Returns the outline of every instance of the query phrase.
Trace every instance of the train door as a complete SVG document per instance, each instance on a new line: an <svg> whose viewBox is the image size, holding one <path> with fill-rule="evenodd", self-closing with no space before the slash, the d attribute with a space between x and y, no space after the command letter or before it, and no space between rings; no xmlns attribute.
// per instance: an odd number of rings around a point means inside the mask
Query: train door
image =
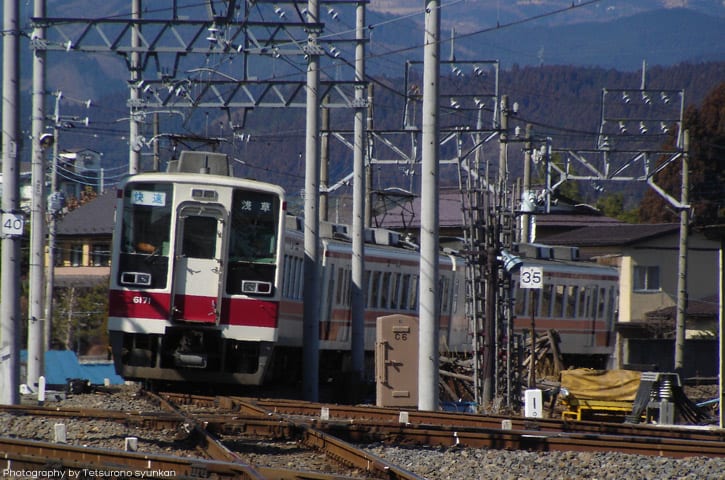
<svg viewBox="0 0 725 480"><path fill-rule="evenodd" d="M172 318L177 321L208 323L219 323L223 278L222 252L223 244L223 227L226 221L224 210L216 206L192 204L183 204L178 207L177 218L177 232L175 242L175 263L172 291Z"/></svg>

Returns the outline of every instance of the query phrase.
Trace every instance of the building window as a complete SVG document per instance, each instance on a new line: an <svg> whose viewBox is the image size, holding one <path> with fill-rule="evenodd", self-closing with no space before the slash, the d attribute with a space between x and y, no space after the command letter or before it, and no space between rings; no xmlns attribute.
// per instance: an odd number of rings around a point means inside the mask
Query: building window
<svg viewBox="0 0 725 480"><path fill-rule="evenodd" d="M634 266L633 291L659 291L661 287L660 283L659 266Z"/></svg>
<svg viewBox="0 0 725 480"><path fill-rule="evenodd" d="M83 252L83 246L79 244L71 245L70 256L70 260L71 266L75 267L82 266Z"/></svg>
<svg viewBox="0 0 725 480"><path fill-rule="evenodd" d="M93 266L106 266L110 265L110 246L107 244L95 244L92 248L92 262Z"/></svg>

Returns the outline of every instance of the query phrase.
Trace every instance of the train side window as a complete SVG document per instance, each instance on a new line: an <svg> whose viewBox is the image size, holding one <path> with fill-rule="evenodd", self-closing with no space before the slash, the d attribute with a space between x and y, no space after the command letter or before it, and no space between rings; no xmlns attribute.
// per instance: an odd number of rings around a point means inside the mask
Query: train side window
<svg viewBox="0 0 725 480"><path fill-rule="evenodd" d="M381 273L383 272L377 271L373 271L371 277L371 283L369 303L369 307L374 308L378 308L380 305L380 293Z"/></svg>
<svg viewBox="0 0 725 480"><path fill-rule="evenodd" d="M352 272L350 269L346 269L345 280L344 278L345 286L343 301L345 306L351 306L352 288Z"/></svg>
<svg viewBox="0 0 725 480"><path fill-rule="evenodd" d="M517 281L516 288L516 293L515 300L514 311L517 316L522 316L528 314L529 302L529 294L527 293L530 289L521 288Z"/></svg>
<svg viewBox="0 0 725 480"><path fill-rule="evenodd" d="M577 307L577 318L588 318L587 305L587 287L579 287L579 293Z"/></svg>
<svg viewBox="0 0 725 480"><path fill-rule="evenodd" d="M578 286L571 285L567 287L567 291L565 303L565 309L564 316L567 318L576 318L576 302L578 295Z"/></svg>
<svg viewBox="0 0 725 480"><path fill-rule="evenodd" d="M597 318L605 318L606 300L607 294L607 290L604 288L600 288L599 293L597 307L598 311L597 312Z"/></svg>
<svg viewBox="0 0 725 480"><path fill-rule="evenodd" d="M617 299L617 289L614 287L609 287L608 303L607 314L607 325L608 331L614 323L616 313Z"/></svg>
<svg viewBox="0 0 725 480"><path fill-rule="evenodd" d="M385 309L389 309L390 290L391 276L391 272L383 272L381 276L380 300L379 304L380 308Z"/></svg>
<svg viewBox="0 0 725 480"><path fill-rule="evenodd" d="M337 270L337 278L332 287L335 289L335 305L342 305L343 292L344 288L344 275L345 271L341 268Z"/></svg>
<svg viewBox="0 0 725 480"><path fill-rule="evenodd" d="M365 303L366 307L371 307L372 297L371 293L372 285L371 286L372 279L372 272L369 270L365 270L364 275L363 284L362 288L364 289L365 293Z"/></svg>
<svg viewBox="0 0 725 480"><path fill-rule="evenodd" d="M400 279L401 273L395 273L391 275L391 284L390 288L391 294L390 308L397 311L399 303L399 299L398 301L400 290Z"/></svg>
<svg viewBox="0 0 725 480"><path fill-rule="evenodd" d="M446 314L449 312L449 297L450 283L448 277L440 277L441 295L441 305L440 307L441 313Z"/></svg>
<svg viewBox="0 0 725 480"><path fill-rule="evenodd" d="M554 285L545 285L543 289L541 289L541 297L538 316L547 317L552 317L553 295Z"/></svg>
<svg viewBox="0 0 725 480"><path fill-rule="evenodd" d="M553 300L553 306L552 317L563 317L565 285L555 285L552 289L554 297Z"/></svg>
<svg viewBox="0 0 725 480"><path fill-rule="evenodd" d="M290 266L291 268L290 261L290 256L285 254L283 258L283 271L285 274L283 275L282 292L282 297L289 298L289 292Z"/></svg>
<svg viewBox="0 0 725 480"><path fill-rule="evenodd" d="M409 310L408 299L409 295L410 283L410 275L404 274L401 279L402 281L400 289L400 308L403 310Z"/></svg>
<svg viewBox="0 0 725 480"><path fill-rule="evenodd" d="M408 300L408 310L416 310L418 305L417 306L418 300L418 275L411 275L410 286Z"/></svg>

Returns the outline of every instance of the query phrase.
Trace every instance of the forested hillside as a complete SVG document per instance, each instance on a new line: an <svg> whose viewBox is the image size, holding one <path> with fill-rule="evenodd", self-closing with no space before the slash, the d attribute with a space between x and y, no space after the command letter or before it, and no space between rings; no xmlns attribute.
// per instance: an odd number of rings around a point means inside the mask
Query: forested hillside
<svg viewBox="0 0 725 480"><path fill-rule="evenodd" d="M553 147L581 147L582 139L588 139L599 127L602 89L639 89L642 81L642 72L622 72L609 69L562 66L518 67L500 72L500 93L509 96L510 102L518 102L519 110L515 120L516 124L534 123L535 135L551 137ZM240 174L281 183L291 192L298 193L304 186L304 111L256 110L249 115L245 132L250 134L249 141L238 145L238 154L246 163ZM686 107L699 107L707 95L719 84L725 81L725 62L721 63L682 64L671 67L654 67L646 69L646 89L684 90ZM403 128L404 98L404 83L400 78L384 78L374 80L374 129L379 130L398 130ZM330 175L332 183L351 171L351 152L332 140ZM348 130L352 128L352 112L333 111L331 130ZM391 170L378 172L376 176L383 184L378 187L392 186L391 182L410 182L399 170L391 166ZM444 78L444 82L457 82L452 90L450 85L441 89L471 95L476 94L465 80L449 76ZM441 118L450 112L447 99L442 99ZM518 175L520 170L517 163L511 162L512 176ZM410 146L403 140L398 140L402 148L409 150ZM667 143L668 137L662 137L662 144Z"/></svg>

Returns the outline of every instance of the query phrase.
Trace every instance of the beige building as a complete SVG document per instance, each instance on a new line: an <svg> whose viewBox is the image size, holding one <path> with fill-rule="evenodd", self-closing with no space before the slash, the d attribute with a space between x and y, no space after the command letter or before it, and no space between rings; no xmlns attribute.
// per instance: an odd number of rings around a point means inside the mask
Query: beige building
<svg viewBox="0 0 725 480"><path fill-rule="evenodd" d="M618 267L620 272L617 363L619 367L635 364L656 364L661 369L671 369L669 358L675 349L671 346L674 333L677 297L679 250L679 224L613 224L584 227L540 239L543 243L579 246L581 257L590 258ZM719 242L707 238L700 231L689 231L688 236L687 263L687 294L686 337L690 343L685 348L685 363L696 364L697 358L710 353L715 347L718 332ZM642 350L643 340L652 340L647 352ZM707 366L694 369L702 371Z"/></svg>

